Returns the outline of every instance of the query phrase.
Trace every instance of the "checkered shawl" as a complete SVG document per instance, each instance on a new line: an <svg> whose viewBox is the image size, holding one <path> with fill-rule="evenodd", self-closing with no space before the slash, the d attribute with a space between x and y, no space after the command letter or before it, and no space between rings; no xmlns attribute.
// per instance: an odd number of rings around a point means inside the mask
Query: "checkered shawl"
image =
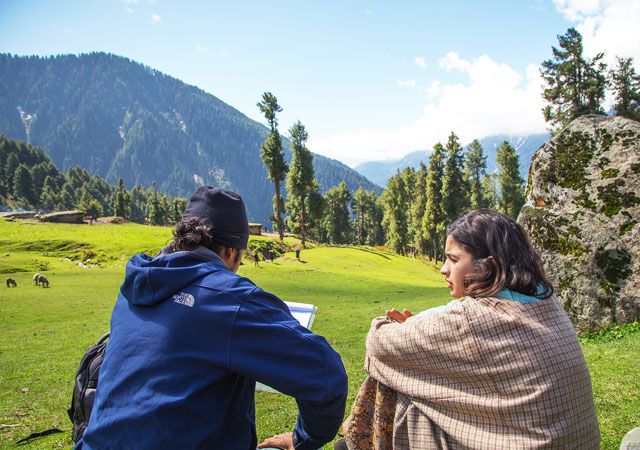
<svg viewBox="0 0 640 450"><path fill-rule="evenodd" d="M382 318L374 319L366 341L367 347L365 367L371 377L397 392L392 439L394 449L598 449L600 436L593 400L590 376L574 328L555 297L529 304L497 298L476 299L467 297L443 310L412 318L401 324Z"/></svg>

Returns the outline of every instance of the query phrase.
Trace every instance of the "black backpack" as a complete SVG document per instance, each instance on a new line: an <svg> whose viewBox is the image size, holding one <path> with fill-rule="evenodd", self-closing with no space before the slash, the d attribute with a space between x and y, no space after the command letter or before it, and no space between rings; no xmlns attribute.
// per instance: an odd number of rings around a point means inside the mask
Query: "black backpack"
<svg viewBox="0 0 640 450"><path fill-rule="evenodd" d="M92 408L94 403L96 390L98 383L99 373L102 363L109 333L105 333L96 344L89 347L82 358L75 380L71 406L67 411L70 419L73 425L72 438L76 443L82 436L88 424Z"/></svg>

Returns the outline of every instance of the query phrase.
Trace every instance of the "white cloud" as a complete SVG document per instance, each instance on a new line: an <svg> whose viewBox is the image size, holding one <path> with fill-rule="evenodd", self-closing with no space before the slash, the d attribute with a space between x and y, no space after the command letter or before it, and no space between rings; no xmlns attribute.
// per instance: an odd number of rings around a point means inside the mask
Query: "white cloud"
<svg viewBox="0 0 640 450"><path fill-rule="evenodd" d="M154 23L158 23L159 22L163 19L162 18L160 15L154 13L150 15L151 19Z"/></svg>
<svg viewBox="0 0 640 450"><path fill-rule="evenodd" d="M208 46L203 46L197 45L196 48L196 50L200 53L204 54L208 52Z"/></svg>
<svg viewBox="0 0 640 450"><path fill-rule="evenodd" d="M400 158L411 150L432 148L436 142L444 143L451 131L455 132L464 145L473 139L498 134L527 134L543 132L547 129L542 116L541 80L538 66L531 64L523 76L506 64L497 62L488 56L483 55L470 61L462 59L457 53L450 52L440 60L440 69L448 71L454 70L461 71L467 78L466 83L446 84L436 79L428 86L419 91L427 93L422 116L409 125L397 129L385 130L362 130L358 132L344 134L310 142L309 147L312 151L338 159L353 166L366 161Z"/></svg>
<svg viewBox="0 0 640 450"><path fill-rule="evenodd" d="M425 69L427 68L427 63L425 58L423 57L416 57L415 56L414 61L420 68Z"/></svg>
<svg viewBox="0 0 640 450"><path fill-rule="evenodd" d="M135 10L129 7L125 7L125 11L130 14L134 14L135 12Z"/></svg>
<svg viewBox="0 0 640 450"><path fill-rule="evenodd" d="M398 86L412 88L416 88L416 86L417 84L415 79L409 79L407 80L400 80L397 82Z"/></svg>
<svg viewBox="0 0 640 450"><path fill-rule="evenodd" d="M556 9L570 21L577 22L575 27L583 36L584 52L586 56L592 57L603 50L606 54L605 59L610 66L615 60L615 56L633 57L636 67L640 68L640 16L640 0L553 0Z"/></svg>
<svg viewBox="0 0 640 450"><path fill-rule="evenodd" d="M591 16L597 13L601 9L603 1L598 0L552 0L557 10L563 14L569 21L577 21L582 20L586 16Z"/></svg>
<svg viewBox="0 0 640 450"><path fill-rule="evenodd" d="M445 57L441 58L438 62L439 68L447 71L460 70L464 71L468 69L470 64L466 61L461 59L459 55L455 52L449 51Z"/></svg>
<svg viewBox="0 0 640 450"><path fill-rule="evenodd" d="M441 90L440 85L441 87L441 82L437 80L433 80L431 84L427 88L426 86L425 91L427 94L427 100L431 100L435 98L440 94Z"/></svg>

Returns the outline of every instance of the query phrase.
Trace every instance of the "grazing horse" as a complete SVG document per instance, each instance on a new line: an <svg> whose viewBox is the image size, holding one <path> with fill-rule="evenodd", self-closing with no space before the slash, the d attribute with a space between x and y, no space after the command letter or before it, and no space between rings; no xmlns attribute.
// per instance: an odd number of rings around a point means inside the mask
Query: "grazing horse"
<svg viewBox="0 0 640 450"><path fill-rule="evenodd" d="M43 288L45 287L49 287L49 282L48 278L44 275L40 274L38 277L37 282L37 284L41 284Z"/></svg>
<svg viewBox="0 0 640 450"><path fill-rule="evenodd" d="M15 279L10 277L6 278L6 283L7 287L17 287L17 283Z"/></svg>
<svg viewBox="0 0 640 450"><path fill-rule="evenodd" d="M35 273L33 277L33 278L35 285L38 285L38 278L40 275L39 273Z"/></svg>

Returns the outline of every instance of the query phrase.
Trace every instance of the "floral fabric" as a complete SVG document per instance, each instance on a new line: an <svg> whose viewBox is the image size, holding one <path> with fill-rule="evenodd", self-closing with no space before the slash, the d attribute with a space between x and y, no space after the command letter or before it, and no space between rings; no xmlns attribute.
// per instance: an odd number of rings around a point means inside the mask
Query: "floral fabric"
<svg viewBox="0 0 640 450"><path fill-rule="evenodd" d="M349 449L392 450L392 437L397 397L396 392L368 376L361 386L353 405L351 413L343 425L345 441Z"/></svg>

